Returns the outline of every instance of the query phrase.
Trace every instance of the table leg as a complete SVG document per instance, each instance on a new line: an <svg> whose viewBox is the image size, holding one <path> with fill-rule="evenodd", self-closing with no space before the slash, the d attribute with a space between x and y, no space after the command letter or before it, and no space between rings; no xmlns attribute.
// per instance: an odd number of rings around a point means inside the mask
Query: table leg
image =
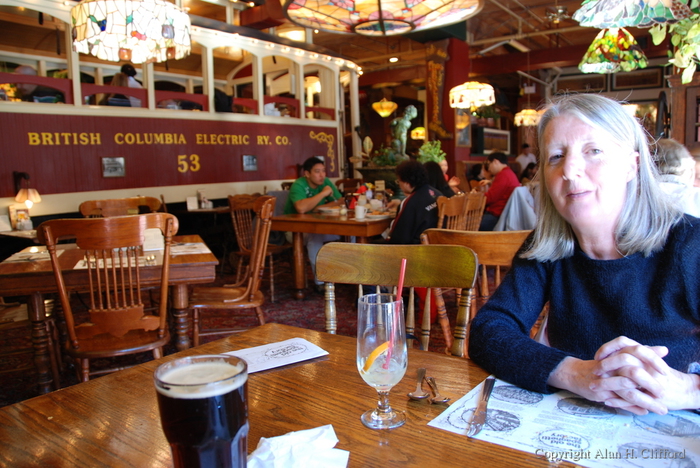
<svg viewBox="0 0 700 468"><path fill-rule="evenodd" d="M303 240L303 233L297 232L293 232L293 246L294 268L294 273L296 292L295 297L300 300L305 298L305 288L306 284L305 279L305 258Z"/></svg>
<svg viewBox="0 0 700 468"><path fill-rule="evenodd" d="M50 371L49 339L45 321L46 316L45 314L43 294L36 292L29 296L28 309L29 317L32 325L31 332L32 343L34 350L34 362L37 372L38 390L40 394L45 394L50 392L54 384L52 375Z"/></svg>
<svg viewBox="0 0 700 468"><path fill-rule="evenodd" d="M175 344L178 351L182 351L191 347L191 343L189 335L190 324L188 296L188 287L185 283L172 286L172 302L173 314L175 325Z"/></svg>

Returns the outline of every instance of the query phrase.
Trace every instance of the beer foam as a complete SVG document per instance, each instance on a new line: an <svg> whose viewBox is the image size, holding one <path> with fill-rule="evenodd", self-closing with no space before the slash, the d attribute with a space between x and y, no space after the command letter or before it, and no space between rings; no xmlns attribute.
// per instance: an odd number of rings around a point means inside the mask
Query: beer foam
<svg viewBox="0 0 700 468"><path fill-rule="evenodd" d="M247 374L242 374L244 365L234 366L226 362L208 361L175 367L165 372L159 379L161 384L155 384L158 392L171 398L188 399L208 398L225 394L242 386L247 380Z"/></svg>

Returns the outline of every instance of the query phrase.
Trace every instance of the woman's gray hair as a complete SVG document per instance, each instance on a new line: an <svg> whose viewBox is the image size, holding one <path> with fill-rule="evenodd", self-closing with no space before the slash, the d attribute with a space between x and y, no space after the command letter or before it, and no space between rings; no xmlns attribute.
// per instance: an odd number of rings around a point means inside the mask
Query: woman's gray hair
<svg viewBox="0 0 700 468"><path fill-rule="evenodd" d="M558 116L570 115L610 136L622 146L630 148L638 153L637 175L627 183L627 195L615 233L617 248L620 254L625 256L640 252L647 256L663 247L671 227L680 220L682 213L667 198L658 186L657 171L651 159L646 132L637 120L626 112L619 102L599 95L591 94L576 94L555 97L548 105L538 125L538 143L540 155L539 171L544 171L546 161L544 136L546 127ZM575 236L571 226L557 211L547 189L545 178L540 175L541 187L538 198L538 217L532 243L520 256L540 261L553 261L571 256L574 252Z"/></svg>

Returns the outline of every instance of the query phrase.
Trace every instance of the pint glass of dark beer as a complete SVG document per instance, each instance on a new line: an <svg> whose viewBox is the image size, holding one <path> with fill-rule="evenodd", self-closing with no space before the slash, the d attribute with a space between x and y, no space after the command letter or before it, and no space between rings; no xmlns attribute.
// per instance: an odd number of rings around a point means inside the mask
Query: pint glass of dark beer
<svg viewBox="0 0 700 468"><path fill-rule="evenodd" d="M175 468L202 468L206 467L227 468L245 467L247 463L247 438L248 430L247 399L247 366L244 360L228 355L203 355L182 358L160 365L154 376L163 431L171 447Z"/></svg>

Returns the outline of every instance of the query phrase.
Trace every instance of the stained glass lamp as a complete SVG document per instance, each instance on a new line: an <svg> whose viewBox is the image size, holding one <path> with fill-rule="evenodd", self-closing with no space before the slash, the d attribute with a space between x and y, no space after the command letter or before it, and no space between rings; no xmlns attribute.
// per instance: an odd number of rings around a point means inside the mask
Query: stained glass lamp
<svg viewBox="0 0 700 468"><path fill-rule="evenodd" d="M368 36L388 36L441 27L463 21L477 13L483 7L483 0L339 0L287 0L284 6L285 13L291 21L303 27L322 30L335 33L355 33Z"/></svg>
<svg viewBox="0 0 700 468"><path fill-rule="evenodd" d="M593 27L603 29L607 28L634 27L646 28L659 23L673 23L690 16L691 12L698 13L700 9L697 3L686 0L675 1L651 0L585 0L574 14L573 19L579 22L581 26ZM692 8L687 5L691 3Z"/></svg>
<svg viewBox="0 0 700 468"><path fill-rule="evenodd" d="M493 87L489 84L477 82L467 82L451 89L449 94L450 104L452 108L472 109L493 104L495 103L495 93Z"/></svg>
<svg viewBox="0 0 700 468"><path fill-rule="evenodd" d="M381 101L376 102L372 104L372 108L382 117L385 118L392 114L396 110L398 106L397 104L391 101L387 101L384 97Z"/></svg>
<svg viewBox="0 0 700 468"><path fill-rule="evenodd" d="M623 28L610 28L601 31L590 46L579 65L579 69L585 73L614 73L620 71L630 71L640 68L646 68L648 60L632 35Z"/></svg>
<svg viewBox="0 0 700 468"><path fill-rule="evenodd" d="M189 55L191 48L190 34L191 24L188 14L170 2L161 0L85 0L71 9L73 48L80 53L88 53L100 59L115 62L126 60L136 64L155 62L162 62L169 59L180 59Z"/></svg>
<svg viewBox="0 0 700 468"><path fill-rule="evenodd" d="M540 120L541 114L537 110L528 108L529 109L524 109L514 115L514 122L516 126L536 126Z"/></svg>

